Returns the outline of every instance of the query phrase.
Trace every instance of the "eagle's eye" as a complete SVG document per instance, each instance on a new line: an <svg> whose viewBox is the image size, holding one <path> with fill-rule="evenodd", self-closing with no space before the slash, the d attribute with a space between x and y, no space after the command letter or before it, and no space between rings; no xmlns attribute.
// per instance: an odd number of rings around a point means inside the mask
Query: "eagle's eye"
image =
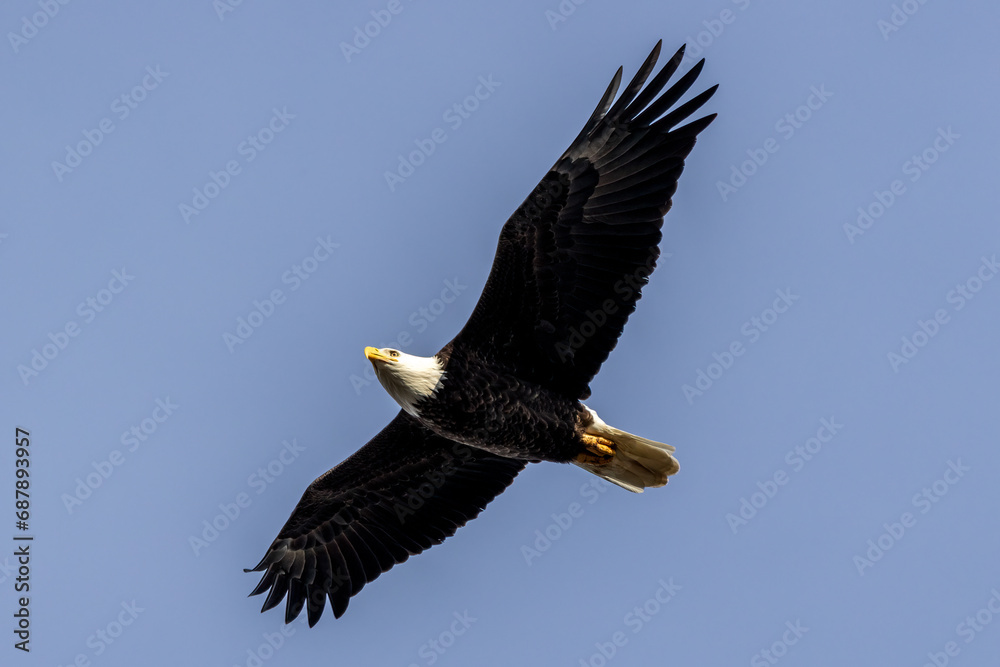
<svg viewBox="0 0 1000 667"><path fill-rule="evenodd" d="M399 354L398 352L394 350L390 350L389 352L389 356L393 358L395 358L399 356Z"/></svg>

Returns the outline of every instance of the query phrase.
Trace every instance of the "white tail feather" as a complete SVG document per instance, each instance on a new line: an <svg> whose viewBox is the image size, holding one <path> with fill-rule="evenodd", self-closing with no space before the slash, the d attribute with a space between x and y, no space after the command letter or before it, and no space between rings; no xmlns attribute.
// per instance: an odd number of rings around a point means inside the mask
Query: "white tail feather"
<svg viewBox="0 0 1000 667"><path fill-rule="evenodd" d="M679 464L672 454L675 450L673 446L634 435L608 425L599 418L596 412L587 408L593 418L593 422L585 427L585 433L605 438L615 443L615 455L611 462L601 465L578 462L574 462L582 468L630 491L640 493L647 487L657 487L665 485L668 477L679 471Z"/></svg>

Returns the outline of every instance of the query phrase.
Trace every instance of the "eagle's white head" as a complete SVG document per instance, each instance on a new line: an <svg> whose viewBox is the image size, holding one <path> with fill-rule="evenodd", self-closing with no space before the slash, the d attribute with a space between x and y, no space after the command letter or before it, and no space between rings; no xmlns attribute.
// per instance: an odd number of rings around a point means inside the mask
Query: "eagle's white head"
<svg viewBox="0 0 1000 667"><path fill-rule="evenodd" d="M376 376L381 384L393 399L408 413L415 417L419 416L415 407L416 403L421 399L431 396L440 386L444 373L441 363L436 356L422 357L407 354L391 348L382 348L366 347L364 351L367 358L372 362Z"/></svg>

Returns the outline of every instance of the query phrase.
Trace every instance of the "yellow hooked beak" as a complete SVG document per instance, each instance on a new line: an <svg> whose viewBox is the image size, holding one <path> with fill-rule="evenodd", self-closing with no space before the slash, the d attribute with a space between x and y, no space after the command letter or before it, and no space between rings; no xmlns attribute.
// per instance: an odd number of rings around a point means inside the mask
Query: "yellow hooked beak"
<svg viewBox="0 0 1000 667"><path fill-rule="evenodd" d="M394 362L398 360L382 353L379 349L369 346L364 349L365 356L368 360L373 362L377 361L386 362Z"/></svg>

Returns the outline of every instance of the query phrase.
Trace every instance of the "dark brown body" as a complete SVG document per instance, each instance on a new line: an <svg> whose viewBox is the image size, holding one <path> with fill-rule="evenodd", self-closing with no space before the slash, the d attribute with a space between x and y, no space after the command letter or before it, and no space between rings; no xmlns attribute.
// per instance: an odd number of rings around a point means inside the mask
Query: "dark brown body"
<svg viewBox="0 0 1000 667"><path fill-rule="evenodd" d="M418 403L419 420L438 435L505 457L527 461L568 462L584 449L580 438L583 423L589 420L589 415L581 402L558 394L550 389L522 380L505 368L502 359L490 362L475 354L452 353L447 348L437 355L443 359L447 357L442 385L433 397Z"/></svg>

